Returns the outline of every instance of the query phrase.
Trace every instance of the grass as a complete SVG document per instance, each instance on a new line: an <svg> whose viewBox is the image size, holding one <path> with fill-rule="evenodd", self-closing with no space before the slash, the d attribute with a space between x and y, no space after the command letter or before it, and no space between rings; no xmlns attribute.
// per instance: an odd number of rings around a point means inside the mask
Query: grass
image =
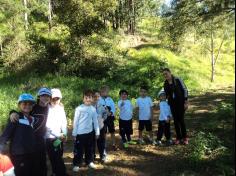
<svg viewBox="0 0 236 176"><path fill-rule="evenodd" d="M157 92L162 88L163 80L161 68L168 66L172 69L174 74L182 78L185 82L191 95L198 95L209 89L216 89L219 85L225 87L232 86L235 81L234 75L235 77L234 69L235 65L232 54L223 54L216 67L216 81L213 83L210 82L210 61L201 57L193 58L193 55L188 56L176 54L164 48L157 44L142 44L142 45L129 49L125 55L119 59L118 67L110 72L112 76L98 80L93 78L81 78L73 76L70 77L58 75L50 75L50 74L42 76L28 74L19 76L5 75L0 78L1 82L0 89L0 111L1 115L0 126L5 124L10 109L16 108L16 101L19 94L26 91L36 95L37 90L41 87L56 87L61 89L64 96L63 100L69 119L72 119L75 107L82 102L82 93L85 88L97 89L105 84L111 86L111 95L117 103L119 98L118 93L121 88L126 88L130 93L130 98L133 100L138 97L138 89L141 84L146 83L150 85L150 96L154 99L156 99Z"/></svg>

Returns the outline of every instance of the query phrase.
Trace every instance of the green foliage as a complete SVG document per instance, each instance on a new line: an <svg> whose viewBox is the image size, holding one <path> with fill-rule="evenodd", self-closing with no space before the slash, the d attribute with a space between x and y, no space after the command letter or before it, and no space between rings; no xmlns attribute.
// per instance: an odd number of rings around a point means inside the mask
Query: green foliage
<svg viewBox="0 0 236 176"><path fill-rule="evenodd" d="M70 30L70 34L74 37L78 37L80 38L84 36L90 35L94 32L97 32L104 27L100 19L99 18L98 13L94 7L94 5L92 1L72 0L67 0L63 1L59 1L55 7L56 14L57 14L59 18L59 22L68 26Z"/></svg>
<svg viewBox="0 0 236 176"><path fill-rule="evenodd" d="M192 151L187 154L190 156L188 156L192 162L196 163L200 161L209 157L210 157L210 155L214 153L214 151L220 150L220 152L222 152L227 149L226 148L222 146L222 142L219 138L214 135L210 133L206 133L201 131L197 133L194 138L190 143L189 149Z"/></svg>
<svg viewBox="0 0 236 176"><path fill-rule="evenodd" d="M216 32L226 27L225 23L229 23L232 28L234 26L235 10L234 5L235 7L235 2L230 0L224 1L219 0L215 1L208 0L204 1L186 0L181 1L177 0L173 0L172 3L171 9L167 11L167 13L163 15L165 17L161 31L160 36L164 42L162 43L169 45L170 48L178 52L181 48L180 44L185 40L186 34L191 33L195 33L196 35L207 34L211 30ZM208 38L210 37L208 34Z"/></svg>
<svg viewBox="0 0 236 176"><path fill-rule="evenodd" d="M217 110L217 114L219 119L222 119L222 117L226 117L222 120L226 121L231 122L234 117L235 119L235 109L233 104L231 103L229 103L221 102L219 108Z"/></svg>

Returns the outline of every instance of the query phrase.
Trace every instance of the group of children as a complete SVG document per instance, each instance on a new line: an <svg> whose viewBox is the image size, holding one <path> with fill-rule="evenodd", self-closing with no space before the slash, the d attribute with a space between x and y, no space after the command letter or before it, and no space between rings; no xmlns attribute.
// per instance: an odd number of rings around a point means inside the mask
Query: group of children
<svg viewBox="0 0 236 176"><path fill-rule="evenodd" d="M14 167L15 176L47 176L46 157L47 153L51 163L53 175L58 176L66 176L66 168L63 159L63 144L67 139L67 122L63 104L61 103L62 95L60 89L55 89L41 88L38 93L36 101L31 94L21 94L18 100L18 105L19 111L12 111L10 114L10 119L3 133L0 137L0 153L3 153L3 148L7 141L10 141L10 157ZM74 139L74 146L73 171L78 172L84 160L89 167L95 169L96 167L94 163L96 146L102 163L107 162L106 139L106 134L110 132L113 149L117 150L115 139L115 120L116 106L109 94L109 87L105 86L99 91L86 90L83 94L83 104L77 107L74 115L72 135ZM149 139L151 143L161 145L161 140L164 132L168 144L172 144L170 129L170 121L172 117L170 108L166 100L165 92L161 91L158 96L160 100L160 111L158 131L157 136L157 140L154 139L152 130L153 110L154 105L151 98L148 95L148 89L144 86L140 88L140 95L134 107L128 97L129 95L127 90L123 90L119 91L120 99L118 102L119 114L119 132L124 148L138 142L132 140L133 129L132 125L133 113L136 108L138 112L139 126L139 143L144 145L143 134L144 129L149 132Z"/></svg>

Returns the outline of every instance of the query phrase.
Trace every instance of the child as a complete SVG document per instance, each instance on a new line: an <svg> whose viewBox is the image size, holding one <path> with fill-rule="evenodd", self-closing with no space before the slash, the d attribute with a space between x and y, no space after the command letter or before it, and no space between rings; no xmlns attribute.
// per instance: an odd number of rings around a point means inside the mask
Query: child
<svg viewBox="0 0 236 176"><path fill-rule="evenodd" d="M14 172L14 168L12 163L9 157L5 155L0 154L0 176L15 176Z"/></svg>
<svg viewBox="0 0 236 176"><path fill-rule="evenodd" d="M33 176L47 176L46 154L46 143L45 139L46 129L46 125L49 107L49 105L51 98L51 93L50 89L46 88L42 88L38 91L37 96L37 102L33 107L31 114L35 118L34 131L36 142L34 156L35 160L33 161L35 162L33 166L34 168L35 174L34 172ZM17 122L19 119L19 114L16 112L10 114L10 120L13 122Z"/></svg>
<svg viewBox="0 0 236 176"><path fill-rule="evenodd" d="M120 110L119 128L120 132L120 136L121 136L124 148L126 148L130 145L128 144L135 144L135 142L131 140L131 136L133 133L132 123L133 107L131 101L127 99L128 97L128 93L126 90L122 90L119 92L120 98L120 99L118 102L118 106Z"/></svg>
<svg viewBox="0 0 236 176"><path fill-rule="evenodd" d="M161 139L162 139L163 134L164 132L167 141L170 146L172 143L171 137L170 124L170 120L172 116L170 108L167 101L166 100L166 95L164 91L160 91L159 95L158 96L160 100L160 105L159 103L160 108L159 123L158 127L157 140L157 145L162 145Z"/></svg>
<svg viewBox="0 0 236 176"><path fill-rule="evenodd" d="M148 89L146 86L142 86L140 89L140 96L136 101L136 106L139 112L139 142L140 144L144 144L145 143L143 139L142 131L143 131L145 127L147 132L148 130L149 134L149 138L150 142L152 142L155 146L156 142L153 139L152 127L153 109L153 103L151 98L147 96L147 93Z"/></svg>
<svg viewBox="0 0 236 176"><path fill-rule="evenodd" d="M100 92L101 96L98 102L98 104L103 106L107 108L109 111L108 117L107 118L104 123L105 125L105 130L106 134L108 131L111 135L112 142L112 146L114 150L118 150L117 149L115 142L115 126L114 124L116 108L115 110L115 104L111 97L109 97L109 87L107 86L103 86L105 87L102 87Z"/></svg>
<svg viewBox="0 0 236 176"><path fill-rule="evenodd" d="M46 137L46 145L49 158L51 163L53 174L53 175L58 176L65 176L66 174L66 168L62 157L63 155L63 143L66 139L67 133L67 122L66 115L64 109L64 108L61 102L62 96L61 91L58 89L53 89L51 90L52 96L52 98L49 110L46 126L47 130Z"/></svg>
<svg viewBox="0 0 236 176"><path fill-rule="evenodd" d="M75 151L74 155L73 164L74 165L73 169L74 173L79 171L79 167L82 163L83 159L83 155L85 152L85 161L89 168L96 169L96 167L92 161L93 161L93 130L95 131L96 137L97 139L100 134L100 133L97 116L98 116L96 110L92 105L93 101L93 92L90 90L88 90L84 92L83 97L83 102L85 103L76 108L75 113L73 125L73 129L72 136L74 137L75 141Z"/></svg>
<svg viewBox="0 0 236 176"><path fill-rule="evenodd" d="M31 111L32 111L35 100L33 96L29 94L23 94L19 96L18 103L19 111L20 109L19 115L19 119L17 123L14 123L9 121L1 137L0 138L0 153L2 153L2 151L6 142L10 140L10 154L14 167L14 171L16 176L30 176L34 175L33 166L34 161L35 159L33 153L34 155L35 150L36 140L33 127L35 123L35 118L31 116Z"/></svg>
<svg viewBox="0 0 236 176"><path fill-rule="evenodd" d="M98 139L97 140L97 145L101 161L103 163L107 162L106 144L105 131L104 125L104 121L105 121L107 117L107 113L108 113L105 107L101 105L98 104L98 102L100 98L100 93L98 91L94 91L94 105L96 109L98 116L98 122L100 131L100 135ZM95 154L95 150L94 148L94 152Z"/></svg>

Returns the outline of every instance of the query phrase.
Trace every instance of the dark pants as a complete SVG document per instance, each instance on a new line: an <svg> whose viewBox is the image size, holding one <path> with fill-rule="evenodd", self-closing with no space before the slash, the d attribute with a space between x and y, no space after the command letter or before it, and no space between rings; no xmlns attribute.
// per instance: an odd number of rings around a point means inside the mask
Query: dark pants
<svg viewBox="0 0 236 176"><path fill-rule="evenodd" d="M128 141L131 141L131 135L133 134L132 123L132 119L130 120L125 120L119 119L119 125L120 135L122 139L123 144L124 143Z"/></svg>
<svg viewBox="0 0 236 176"><path fill-rule="evenodd" d="M105 132L105 128L102 128L100 131L100 135L98 139L97 140L97 145L99 153L101 159L106 156L106 148L105 150L106 146L106 141Z"/></svg>
<svg viewBox="0 0 236 176"><path fill-rule="evenodd" d="M63 158L63 143L61 143L61 145L56 148L53 146L53 142L57 139L47 139L46 144L48 155L49 159L51 163L53 174L55 174L57 176L66 176L66 169Z"/></svg>
<svg viewBox="0 0 236 176"><path fill-rule="evenodd" d="M187 137L186 127L185 125L184 118L185 112L183 103L178 103L180 104L178 105L174 105L170 106L171 108L172 113L174 120L174 124L177 137L176 136L177 140L181 140ZM181 104L183 105L181 106L180 106Z"/></svg>
<svg viewBox="0 0 236 176"><path fill-rule="evenodd" d="M19 155L11 156L11 160L14 166L14 171L16 176L33 176L34 174L33 166L34 162L34 158L32 154L28 154L26 155Z"/></svg>
<svg viewBox="0 0 236 176"><path fill-rule="evenodd" d="M43 149L41 150L39 150L33 154L34 156L33 155L34 159L34 172L33 176L47 176L47 171L46 156L46 149L41 148Z"/></svg>
<svg viewBox="0 0 236 176"><path fill-rule="evenodd" d="M160 140L162 139L163 133L165 134L166 140L170 140L171 136L170 127L170 123L168 123L165 121L159 121L157 136L157 140L161 141Z"/></svg>
<svg viewBox="0 0 236 176"><path fill-rule="evenodd" d="M96 136L95 131L91 132L93 133L93 142L92 146L93 146L92 150L93 154L94 158L93 156L93 162L95 160L96 156Z"/></svg>
<svg viewBox="0 0 236 176"><path fill-rule="evenodd" d="M113 116L108 116L106 120L104 122L104 128L106 133L111 133L111 134L115 133L115 127L114 123L115 117Z"/></svg>
<svg viewBox="0 0 236 176"><path fill-rule="evenodd" d="M81 165L83 161L83 156L85 152L85 161L87 165L93 161L93 147L94 141L93 143L94 135L92 131L91 133L79 135L76 136L75 146L74 153L73 165L75 166L79 166Z"/></svg>

